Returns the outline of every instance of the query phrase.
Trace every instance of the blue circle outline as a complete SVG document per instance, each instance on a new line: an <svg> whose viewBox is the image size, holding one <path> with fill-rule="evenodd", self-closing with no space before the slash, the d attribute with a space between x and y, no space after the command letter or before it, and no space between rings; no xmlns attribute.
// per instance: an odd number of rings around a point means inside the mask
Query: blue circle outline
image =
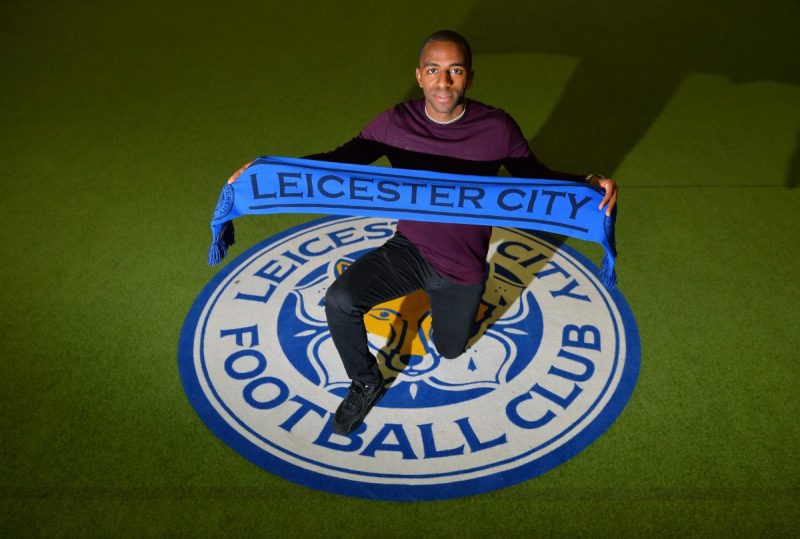
<svg viewBox="0 0 800 539"><path fill-rule="evenodd" d="M184 389L191 404L208 428L234 450L254 464L285 479L312 488L338 494L391 501L438 500L477 494L520 483L538 476L565 462L587 447L610 427L622 411L629 400L638 377L641 351L638 330L630 308L618 290L606 291L612 297L626 331L626 360L615 392L592 422L557 449L521 466L486 476L442 484L424 485L380 484L336 477L305 469L264 451L252 443L223 419L208 400L200 385L194 365L193 349L197 326L201 314L217 287L247 259L264 249L265 244L273 244L309 228L326 224L330 221L339 220L344 222L360 218L329 216L295 226L265 239L242 253L220 270L202 290L191 307L182 327L178 350L179 370ZM594 264L581 254L562 243L555 250L569 254L585 267L578 269L587 277L590 269L596 278L599 272ZM611 372L606 385L593 405L571 425L542 445L548 445L572 430L597 405L597 401L606 394L607 386L615 376ZM492 467L521 458L543 447L539 446L520 455L471 470L438 474L433 477L443 477ZM529 231L512 229L535 241L548 241ZM619 330L613 317L617 346L616 357L619 353ZM389 474L364 474L373 477L399 477ZM262 440L279 449L286 451L250 430ZM600 293L606 305L610 309L605 294ZM296 455L294 456L324 466L310 459ZM338 468L355 475L358 471ZM413 475L398 476L411 479Z"/></svg>
<svg viewBox="0 0 800 539"><path fill-rule="evenodd" d="M200 362L206 382L216 401L240 427L265 444L282 453L301 461L307 462L323 468L358 476L377 478L406 479L426 479L468 474L502 466L524 458L556 442L567 435L596 408L598 404L606 395L609 386L614 378L619 361L619 334L616 319L612 316L616 347L612 369L608 376L607 381L595 401L585 410L583 414L555 436L536 446L516 455L488 464L460 470L438 473L414 474L394 474L360 471L318 461L306 456L298 454L279 445L255 430L238 416L219 395L206 367L204 348L201 348ZM263 247L255 257L243 264L239 264L227 279L229 285L239 275L244 272L255 262L262 258ZM551 247L543 238L514 228L513 232L519 234L536 243L547 248ZM214 310L216 303L223 294L228 285L216 289L211 294L212 300L208 310L209 314ZM269 238L259 243L262 246L269 241L269 252L280 248L283 238L270 242ZM306 228L301 228L300 233L310 233L326 224L308 223ZM576 269L583 274L596 289L600 288L599 283L588 276L585 269L575 264ZM199 341L204 343L208 319L208 315L204 320ZM600 296L606 307L610 310L606 297L601 291ZM359 221L364 217L339 219L343 222L354 220ZM559 254L568 259L567 253L563 252Z"/></svg>

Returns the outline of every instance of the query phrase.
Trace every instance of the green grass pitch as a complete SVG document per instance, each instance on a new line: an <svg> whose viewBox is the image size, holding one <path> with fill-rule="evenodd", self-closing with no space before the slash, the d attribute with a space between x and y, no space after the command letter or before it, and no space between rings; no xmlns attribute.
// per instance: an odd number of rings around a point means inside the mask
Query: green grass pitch
<svg viewBox="0 0 800 539"><path fill-rule="evenodd" d="M0 534L5 537L169 536L174 537L500 537L795 536L800 514L800 139L800 4L787 0L560 1L320 2L229 1L50 2L9 0L0 3L0 141L2 245L0 272ZM296 156L332 148L354 135L373 115L416 93L413 74L420 39L442 26L461 30L474 43L476 79L469 96L506 109L517 119L541 159L556 169L612 174L621 184L618 227L620 287L638 322L642 346L641 373L630 403L607 433L573 459L536 479L488 494L439 502L402 504L347 498L303 488L256 468L210 433L190 406L178 376L176 352L181 324L195 297L216 271L205 264L209 218L223 181L241 164L261 154ZM230 259L263 238L309 219L308 215L241 219ZM597 262L602 254L592 244L569 243Z"/></svg>

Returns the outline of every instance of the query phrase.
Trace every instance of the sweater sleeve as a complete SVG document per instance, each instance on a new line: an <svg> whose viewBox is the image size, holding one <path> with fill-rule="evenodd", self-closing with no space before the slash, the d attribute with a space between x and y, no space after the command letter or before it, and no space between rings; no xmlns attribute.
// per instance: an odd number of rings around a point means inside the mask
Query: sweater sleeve
<svg viewBox="0 0 800 539"><path fill-rule="evenodd" d="M552 170L539 160L531 150L521 130L514 120L507 114L509 138L508 157L503 161L503 165L511 175L517 177L562 180L584 182L586 175L574 174Z"/></svg>
<svg viewBox="0 0 800 539"><path fill-rule="evenodd" d="M332 151L313 154L303 157L309 159L356 164L371 164L386 153L385 145L379 142L367 139L360 134Z"/></svg>
<svg viewBox="0 0 800 539"><path fill-rule="evenodd" d="M504 166L513 177L546 179L561 180L580 182L585 182L586 175L574 174L552 170L543 163L531 152L525 157L508 158L502 162Z"/></svg>
<svg viewBox="0 0 800 539"><path fill-rule="evenodd" d="M386 154L388 149L385 143L387 131L391 122L391 109L378 115L361 130L357 136L332 151L314 154L304 157L308 159L312 159L355 164L370 164Z"/></svg>

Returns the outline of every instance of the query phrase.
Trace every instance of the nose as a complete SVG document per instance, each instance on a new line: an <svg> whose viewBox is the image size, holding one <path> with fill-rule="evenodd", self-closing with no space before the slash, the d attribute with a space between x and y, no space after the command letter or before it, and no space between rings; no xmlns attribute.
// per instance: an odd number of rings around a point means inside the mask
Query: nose
<svg viewBox="0 0 800 539"><path fill-rule="evenodd" d="M449 87L452 83L452 79L451 74L449 70L443 70L440 74L438 83L442 86Z"/></svg>
<svg viewBox="0 0 800 539"><path fill-rule="evenodd" d="M400 370L407 376L415 377L420 376L433 370L439 365L440 360L437 356L430 354L422 355L411 354L407 355L401 355L399 359L402 366Z"/></svg>

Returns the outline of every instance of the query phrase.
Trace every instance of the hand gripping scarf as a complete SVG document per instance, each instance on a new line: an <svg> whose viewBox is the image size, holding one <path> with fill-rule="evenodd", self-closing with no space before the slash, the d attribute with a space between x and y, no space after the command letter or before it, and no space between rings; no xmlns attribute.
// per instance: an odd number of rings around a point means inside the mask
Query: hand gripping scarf
<svg viewBox="0 0 800 539"><path fill-rule="evenodd" d="M256 159L236 180L223 187L211 221L213 239L207 261L212 266L221 262L234 240L233 219L245 214L314 213L384 217L421 221L517 227L544 231L599 243L606 249L600 276L608 290L616 286L614 228L616 208L608 218L598 207L604 196L602 189L576 182L554 180L462 175L270 156Z"/></svg>

